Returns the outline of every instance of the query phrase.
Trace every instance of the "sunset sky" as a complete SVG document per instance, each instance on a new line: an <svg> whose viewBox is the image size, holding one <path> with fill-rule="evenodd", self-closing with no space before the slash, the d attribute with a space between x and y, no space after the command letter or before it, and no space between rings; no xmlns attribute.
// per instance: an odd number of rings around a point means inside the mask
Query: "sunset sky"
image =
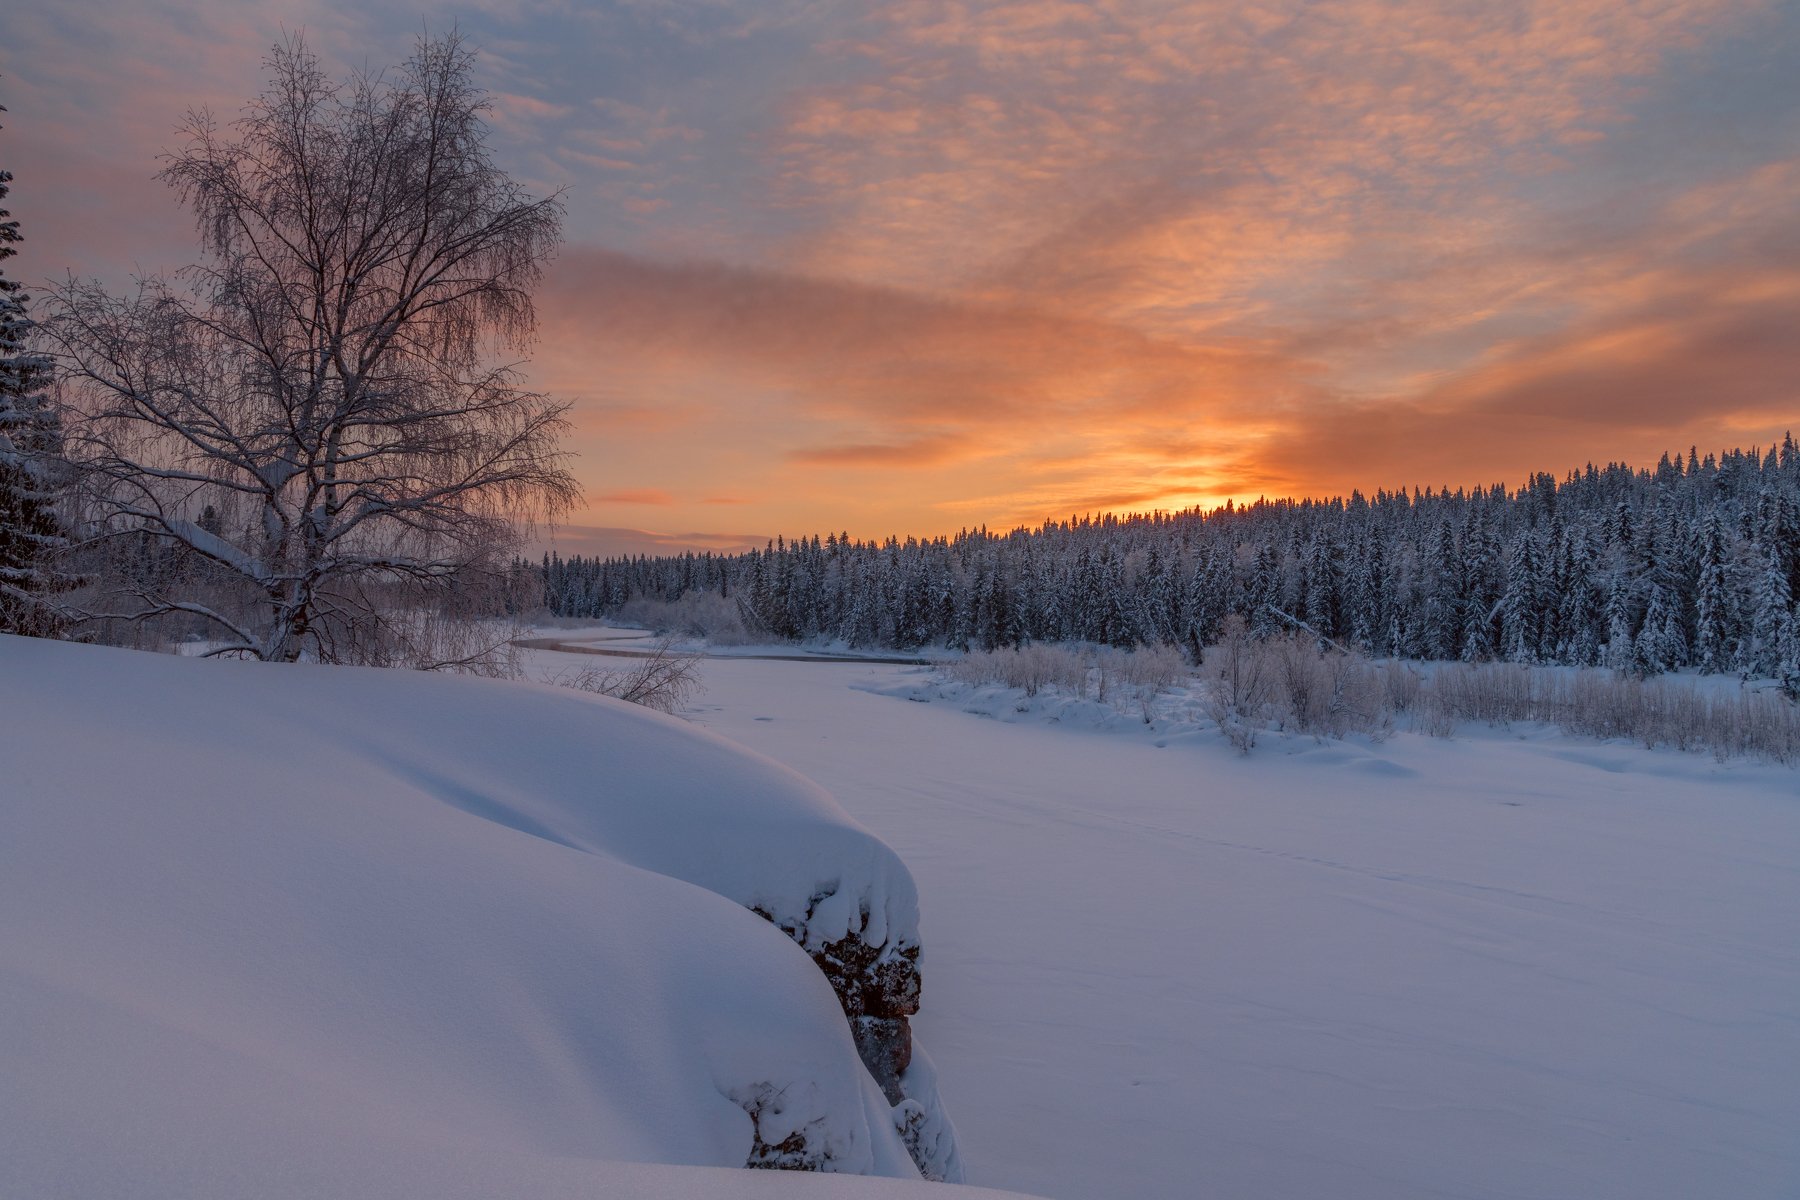
<svg viewBox="0 0 1800 1200"><path fill-rule="evenodd" d="M333 71L402 60L420 29L458 26L481 53L499 160L533 190L567 189L567 244L540 293L534 383L572 402L587 506L556 537L564 552L747 546L779 533L930 534L1108 509L1174 508L1277 495L1503 481L1613 458L1649 463L1665 448L1766 444L1800 422L1800 6L1790 2L1160 3L501 3L420 6L379 0L63 0L9 7L0 55L0 165L16 173L11 205L27 240L9 272L30 281L71 271L117 281L191 259L191 223L153 173L187 107L231 115L259 88L262 56L283 30L302 30Z"/></svg>

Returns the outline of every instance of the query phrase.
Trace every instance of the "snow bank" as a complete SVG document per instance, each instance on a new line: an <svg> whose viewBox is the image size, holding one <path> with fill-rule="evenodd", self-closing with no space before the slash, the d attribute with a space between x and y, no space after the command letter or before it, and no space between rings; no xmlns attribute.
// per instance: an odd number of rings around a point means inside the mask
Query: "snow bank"
<svg viewBox="0 0 1800 1200"><path fill-rule="evenodd" d="M804 953L856 936L881 954L917 956L917 893L897 857L797 774L679 722L605 699L548 688L385 671L201 662L0 636L0 1062L0 1193L157 1196L324 1194L421 1195L564 1194L644 1174L609 1162L735 1167L780 1144L827 1170L919 1178L902 1137L921 1109L947 1135L933 1087L895 1110L862 1066L835 994ZM676 1195L782 1195L735 1172ZM946 1135L938 1166L953 1175L955 1152Z"/></svg>

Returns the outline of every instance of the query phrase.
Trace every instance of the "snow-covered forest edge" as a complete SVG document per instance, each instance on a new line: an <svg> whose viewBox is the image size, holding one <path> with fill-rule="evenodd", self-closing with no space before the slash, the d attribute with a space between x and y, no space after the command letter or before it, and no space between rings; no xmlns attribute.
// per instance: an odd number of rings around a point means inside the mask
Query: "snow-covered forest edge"
<svg viewBox="0 0 1800 1200"><path fill-rule="evenodd" d="M1800 685L1800 453L1791 434L1777 447L1663 457L1654 470L1590 465L1560 481L1543 472L1521 488L1395 490L1326 500L1279 500L1201 511L1084 517L996 534L983 527L943 538L866 541L835 535L782 539L747 553L618 558L548 555L538 565L546 607L564 617L618 616L719 638L835 639L852 647L993 649L1062 641L1123 648L1170 645L1198 662L1237 616L1259 638L1293 630L1378 658L1608 667L1640 677L1684 669L1776 680L1792 695Z"/></svg>

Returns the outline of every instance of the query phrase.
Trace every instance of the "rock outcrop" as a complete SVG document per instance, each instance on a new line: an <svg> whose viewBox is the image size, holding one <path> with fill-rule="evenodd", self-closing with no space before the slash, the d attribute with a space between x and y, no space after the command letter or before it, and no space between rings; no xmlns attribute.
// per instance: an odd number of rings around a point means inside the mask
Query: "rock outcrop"
<svg viewBox="0 0 1800 1200"><path fill-rule="evenodd" d="M834 989L851 1029L860 1058L891 1107L895 1125L924 1178L938 1182L962 1182L963 1174L953 1132L938 1100L935 1071L915 1047L909 1020L919 1009L921 993L920 946L892 938L874 943L866 910L858 928L833 941L809 946L808 921L819 906L833 899L834 892L824 891L813 897L803 920L779 919L759 906L753 910L776 925L806 951ZM749 1165L818 1169L809 1159L803 1142L765 1145L760 1135Z"/></svg>

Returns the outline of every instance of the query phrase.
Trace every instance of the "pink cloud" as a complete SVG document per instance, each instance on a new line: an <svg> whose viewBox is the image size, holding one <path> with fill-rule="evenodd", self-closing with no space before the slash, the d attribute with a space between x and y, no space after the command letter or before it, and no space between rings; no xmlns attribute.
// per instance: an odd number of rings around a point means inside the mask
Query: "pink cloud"
<svg viewBox="0 0 1800 1200"><path fill-rule="evenodd" d="M606 492L589 496L590 504L623 504L668 506L676 502L668 492L659 489L626 489Z"/></svg>

